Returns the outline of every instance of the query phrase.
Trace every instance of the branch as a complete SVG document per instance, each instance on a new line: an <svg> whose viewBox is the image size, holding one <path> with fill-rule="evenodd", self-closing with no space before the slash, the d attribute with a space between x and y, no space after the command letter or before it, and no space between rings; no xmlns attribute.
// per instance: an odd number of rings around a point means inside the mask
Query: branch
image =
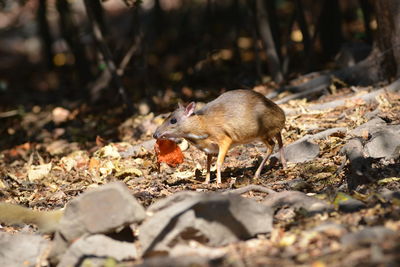
<svg viewBox="0 0 400 267"><path fill-rule="evenodd" d="M240 195L246 193L250 191L256 191L265 193L272 194L276 193L276 191L260 185L256 185L252 184L252 185L245 186L237 189L232 190L228 190L222 193L223 194L235 194Z"/></svg>
<svg viewBox="0 0 400 267"><path fill-rule="evenodd" d="M371 103L376 101L376 97L380 94L387 92L385 91L392 92L400 92L400 79L399 79L387 86L382 88L363 95L361 96L354 96L333 101L320 104L315 104L310 106L305 109L310 110L320 110L331 109L336 108L336 107L345 105L347 101L363 100L367 103ZM285 114L288 115L293 115L301 113L304 109L285 109Z"/></svg>
<svg viewBox="0 0 400 267"><path fill-rule="evenodd" d="M101 32L99 23L96 19L96 17L93 11L92 4L92 0L84 0L86 11L87 14L92 27L92 31L97 45L99 48L100 53L101 53L105 61L108 70L111 74L113 83L118 90L119 95L121 96L126 105L129 112L133 110L132 104L127 96L127 94L120 77L117 72L117 69L112 57L110 50L104 39L102 32Z"/></svg>

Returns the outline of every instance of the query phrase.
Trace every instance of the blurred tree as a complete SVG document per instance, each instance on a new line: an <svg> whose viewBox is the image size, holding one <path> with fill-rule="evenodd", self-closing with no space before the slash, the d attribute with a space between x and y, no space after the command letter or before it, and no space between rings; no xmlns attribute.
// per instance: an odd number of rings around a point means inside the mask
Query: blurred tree
<svg viewBox="0 0 400 267"><path fill-rule="evenodd" d="M376 20L377 26L374 43L374 48L368 57L354 66L343 69L337 73L338 77L352 84L370 85L375 83L393 78L400 78L400 1L396 0L377 0L372 2Z"/></svg>
<svg viewBox="0 0 400 267"><path fill-rule="evenodd" d="M378 27L376 45L377 43L377 48L380 52L380 63L374 71L382 70L382 75L386 78L391 76L400 77L400 1L396 0L377 0L373 2L375 10Z"/></svg>
<svg viewBox="0 0 400 267"><path fill-rule="evenodd" d="M320 17L320 38L323 51L323 54L326 59L329 59L336 55L340 48L342 44L343 40L342 31L341 27L342 27L341 11L338 0L324 0L322 6Z"/></svg>
<svg viewBox="0 0 400 267"><path fill-rule="evenodd" d="M73 10L71 8L69 1L65 0L57 0L56 3L57 10L59 14L59 20L61 32L63 37L66 41L74 57L76 69L75 70L77 73L80 86L86 86L88 82L92 79L92 74L90 70L90 67L86 52L85 51L85 47L82 43L81 36L81 27L78 26L76 21L74 18ZM81 94L82 92L80 89L79 91Z"/></svg>
<svg viewBox="0 0 400 267"><path fill-rule="evenodd" d="M258 28L260 36L264 44L264 48L267 56L268 69L272 77L273 81L280 83L283 81L283 74L280 60L278 50L278 45L277 47L272 33L271 25L266 6L264 0L256 0L255 8L255 12L257 17ZM275 14L274 9L269 12L271 14ZM268 6L271 7L271 5Z"/></svg>
<svg viewBox="0 0 400 267"><path fill-rule="evenodd" d="M47 0L39 0L39 4L37 13L37 17L39 29L39 35L42 41L42 49L43 53L45 56L45 60L47 61L47 65L49 69L53 69L54 65L53 60L52 41L53 43L52 36L51 36L48 22L47 17Z"/></svg>

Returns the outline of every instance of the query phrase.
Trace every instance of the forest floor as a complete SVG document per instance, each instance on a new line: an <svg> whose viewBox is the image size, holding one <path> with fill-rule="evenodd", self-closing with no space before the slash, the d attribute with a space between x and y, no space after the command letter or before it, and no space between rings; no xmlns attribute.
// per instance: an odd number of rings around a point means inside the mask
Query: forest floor
<svg viewBox="0 0 400 267"><path fill-rule="evenodd" d="M10 136L23 130L28 141L17 144L10 144L0 152L0 197L2 201L20 204L34 209L49 210L63 207L66 203L88 189L117 180L124 182L143 206L147 207L160 199L184 190L204 192L238 188L251 184L257 184L277 191L296 190L326 201L334 205L335 211L307 216L300 210L286 211L282 209L275 214L271 233L216 248L214 252L221 252L218 261L210 262L206 265L236 266L295 265L330 266L393 265L400 262L400 198L387 197L388 192L400 192L400 157L389 159L374 159L370 175L373 179L349 192L347 184L349 173L347 156L340 150L352 136L349 132L368 121L373 113L390 125L400 125L400 94L388 93L380 95L375 103L367 103L363 101L351 101L332 109L314 111L307 109L311 105L363 94L372 88L351 88L334 89L331 94L312 101L294 100L280 106L288 110L299 109L300 113L288 115L283 137L285 147L306 135L312 135L331 128L344 127L347 132L336 132L324 138L314 141L320 148L317 157L303 162L289 162L285 169L279 164L266 168L259 179L253 180L253 175L265 149L261 143L248 144L235 147L229 152L224 164L222 184L217 186L214 179L210 184L203 184L205 173L205 154L186 143L181 144L185 158L185 162L176 167L162 166L158 172L151 134L162 121L164 116L152 113L121 121L119 109L93 113L85 104L69 108L50 106L34 107L12 123L7 123L7 132ZM359 201L361 207L347 213L339 208L342 199ZM266 197L267 193L250 191L242 195L260 202ZM27 228L4 226L0 231L14 232L27 231ZM375 231L377 226L382 226L391 233ZM364 140L368 139L368 132L363 132ZM143 258L130 264L143 263ZM137 149L142 143L144 148ZM347 240L357 238L354 242Z"/></svg>

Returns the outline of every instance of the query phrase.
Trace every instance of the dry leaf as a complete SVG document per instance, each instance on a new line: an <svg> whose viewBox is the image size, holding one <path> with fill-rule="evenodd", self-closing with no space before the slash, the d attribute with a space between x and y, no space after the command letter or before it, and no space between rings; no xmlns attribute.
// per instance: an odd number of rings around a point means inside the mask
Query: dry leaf
<svg viewBox="0 0 400 267"><path fill-rule="evenodd" d="M62 159L61 157L60 163L61 167L65 169L65 170L69 172L69 171L73 170L72 169L76 164L76 163L75 159L74 159L70 157L63 157Z"/></svg>
<svg viewBox="0 0 400 267"><path fill-rule="evenodd" d="M96 156L100 158L119 158L121 157L116 146L112 144L110 144L108 145L103 147L94 153L95 155Z"/></svg>
<svg viewBox="0 0 400 267"><path fill-rule="evenodd" d="M59 124L66 121L67 120L69 115L70 115L70 111L64 108L60 107L56 107L52 112L52 119L55 124Z"/></svg>
<svg viewBox="0 0 400 267"><path fill-rule="evenodd" d="M163 140L159 139L156 143L154 148L157 156L157 162L159 165L162 161L166 163L170 166L174 167L182 163L184 159L183 153L182 152L178 145L174 142L170 140Z"/></svg>
<svg viewBox="0 0 400 267"><path fill-rule="evenodd" d="M281 239L279 243L280 246L285 247L293 245L296 241L297 238L295 234L285 234Z"/></svg>
<svg viewBox="0 0 400 267"><path fill-rule="evenodd" d="M173 173L173 175L172 176L178 179L187 179L191 178L195 176L195 172L193 171L183 171L181 172L177 172Z"/></svg>
<svg viewBox="0 0 400 267"><path fill-rule="evenodd" d="M5 189L6 187L6 186L3 181L0 180L0 189Z"/></svg>
<svg viewBox="0 0 400 267"><path fill-rule="evenodd" d="M386 178L378 180L378 184L385 184L393 182L397 182L400 181L400 177L389 177L387 178Z"/></svg>
<svg viewBox="0 0 400 267"><path fill-rule="evenodd" d="M31 165L28 171L28 178L31 182L36 180L41 179L48 175L52 167L52 163L51 162L47 164L37 165Z"/></svg>
<svg viewBox="0 0 400 267"><path fill-rule="evenodd" d="M142 176L143 174L144 173L140 170L136 168L130 167L132 168L128 168L121 170L114 175L117 177L129 175Z"/></svg>
<svg viewBox="0 0 400 267"><path fill-rule="evenodd" d="M100 165L100 162L98 158L94 157L92 157L89 162L89 170L91 171L95 171L93 170L97 171Z"/></svg>
<svg viewBox="0 0 400 267"><path fill-rule="evenodd" d="M106 176L112 173L115 169L115 165L111 161L107 161L102 164L102 165L99 169L99 171L102 176Z"/></svg>

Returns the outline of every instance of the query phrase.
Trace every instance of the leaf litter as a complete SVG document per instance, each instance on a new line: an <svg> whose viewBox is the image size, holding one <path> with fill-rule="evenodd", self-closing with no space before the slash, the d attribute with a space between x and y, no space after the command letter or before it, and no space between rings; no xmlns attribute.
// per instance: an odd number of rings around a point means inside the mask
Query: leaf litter
<svg viewBox="0 0 400 267"><path fill-rule="evenodd" d="M205 155L192 146L184 144L185 148L179 151L186 160L163 165L159 171L157 163L165 162L155 155L153 148L155 142L151 137L154 130L162 121L162 117L152 113L131 118L124 122L104 119L103 115L89 115L58 107L42 109L38 112L28 112L22 123L34 142L20 144L0 152L0 196L2 201L17 203L40 210L62 207L87 189L115 181L123 181L142 205L147 208L163 199L184 191L211 192L226 192L251 184L263 186L294 199L268 204L275 210L271 230L263 232L227 243L209 243L200 238L178 242L182 236L187 236L188 225L182 224L182 230L164 238L159 247L170 246L169 255L175 257L195 254L210 260L218 259L222 266L230 266L234 262L240 262L248 266L276 265L287 266L303 264L317 266L361 265L370 263L385 264L399 260L400 224L400 196L395 192L400 192L400 157L374 159L371 166L373 182L360 185L352 191L348 191L349 161L340 149L353 137L348 133L369 121L369 115L383 119L387 125L400 125L400 95L391 93L379 96L377 104L366 104L362 101L350 103L330 110L318 111L307 110L307 106L316 103L302 100L292 100L281 106L285 108L301 108L302 112L296 115L288 115L283 139L286 147L307 135L311 136L332 128L345 127L347 132L336 132L311 142L319 147L319 152L307 161L289 164L285 170L278 164L268 165L258 180L251 179L265 149L260 143L237 146L229 152L224 165L222 185L204 184ZM241 196L265 205L275 195L249 190ZM310 214L308 198L326 204L326 210ZM368 129L359 135L365 144L371 139ZM18 227L2 226L1 231L16 232ZM43 127L43 123L53 121L57 127L53 129ZM96 121L103 121L104 125L94 126ZM195 225L198 218L190 217ZM141 259L131 264L140 263ZM186 216L194 216L188 212Z"/></svg>

